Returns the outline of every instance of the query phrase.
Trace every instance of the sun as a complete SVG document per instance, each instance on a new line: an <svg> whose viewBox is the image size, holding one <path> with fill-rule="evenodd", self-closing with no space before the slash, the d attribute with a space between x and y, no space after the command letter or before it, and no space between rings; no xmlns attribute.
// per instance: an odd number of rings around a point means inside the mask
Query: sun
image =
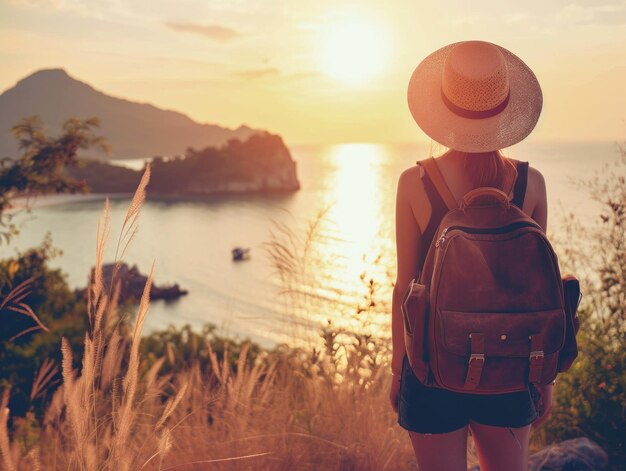
<svg viewBox="0 0 626 471"><path fill-rule="evenodd" d="M320 65L323 72L327 75L347 85L361 85L370 81L384 70L390 51L388 33L384 25L373 18L344 18L331 23L321 31Z"/></svg>

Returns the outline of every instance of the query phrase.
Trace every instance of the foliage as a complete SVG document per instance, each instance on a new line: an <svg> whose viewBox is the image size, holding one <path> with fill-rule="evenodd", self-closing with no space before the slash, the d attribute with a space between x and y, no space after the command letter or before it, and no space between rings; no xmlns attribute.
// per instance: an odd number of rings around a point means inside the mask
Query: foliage
<svg viewBox="0 0 626 471"><path fill-rule="evenodd" d="M225 178L234 178L245 181L252 181L260 176L269 176L283 167L290 164L292 160L290 153L280 137L266 132L251 135L247 140L243 141L236 139L229 140L227 144L220 149L209 147L202 150L188 149L184 162L190 167L196 168L207 179L217 182Z"/></svg>
<svg viewBox="0 0 626 471"><path fill-rule="evenodd" d="M546 439L553 441L580 436L586 436L596 441L608 451L614 469L626 462L626 347L626 150L620 146L620 157L612 168L606 168L601 174L581 184L602 207L599 223L592 227L583 227L570 216L566 238L562 245L561 263L574 273L582 277L583 300L580 308L581 328L578 336L579 356L571 369L559 377L555 390L555 408L551 418L546 424Z"/></svg>
<svg viewBox="0 0 626 471"><path fill-rule="evenodd" d="M2 325L0 333L0 390L12 385L12 392L10 406L18 415L22 415L33 406L38 416L42 413L42 408L53 389L38 392L34 382L35 375L47 360L60 365L61 355L61 338L65 336L76 351L80 353L85 329L84 313L86 305L85 300L71 291L63 273L58 269L51 269L48 262L60 253L57 249L53 248L48 234L40 246L30 249L11 258L0 261L0 299L6 300L12 288L30 280L28 293L23 300L37 316L47 331L42 330L35 319L10 309L11 305L2 302L3 306L0 310ZM47 380L47 386L54 385L59 379L57 374Z"/></svg>
<svg viewBox="0 0 626 471"><path fill-rule="evenodd" d="M253 135L243 142L233 138L223 147L208 147L202 150L187 149L186 155L166 159L157 155L151 162L152 174L148 190L149 194L203 194L215 191L226 191L230 183L252 183L249 188L260 191L291 189L297 182L295 176L295 168L289 151L279 136L266 133ZM77 179L85 180L92 191L99 192L133 192L142 172L104 162L81 159L78 165L67 169L67 174Z"/></svg>
<svg viewBox="0 0 626 471"><path fill-rule="evenodd" d="M63 174L63 168L77 164L77 154L79 150L98 147L106 151L108 149L102 137L94 135L93 131L100 124L95 117L84 120L72 118L65 121L62 126L61 133L55 137L45 136L40 119L36 116L23 119L11 129L18 142L21 154L17 159L5 158L0 161L0 230L0 241L4 238L7 243L19 232L12 220L14 214L7 212L13 207L12 200L18 196L35 197L39 195L54 193L74 193L86 191L85 181L77 181Z"/></svg>
<svg viewBox="0 0 626 471"><path fill-rule="evenodd" d="M88 188L91 192L102 193L132 193L137 186L142 172L118 165L112 164L108 162L94 159L80 158L75 166L66 168L65 173L71 177L81 181L85 181Z"/></svg>
<svg viewBox="0 0 626 471"><path fill-rule="evenodd" d="M226 145L220 148L210 147L200 150L188 149L185 157L166 160L160 158L154 159L154 177L149 190L158 193L201 193L207 189L218 188L229 182L254 182L260 180L265 183L259 189L279 189L270 184L269 180L279 175L286 169L293 169L295 178L295 168L289 151L279 136L266 133L252 135L246 140L230 139Z"/></svg>
<svg viewBox="0 0 626 471"><path fill-rule="evenodd" d="M220 361L224 361L229 365L234 366L243 349L247 348L247 359L253 363L260 354L260 347L247 341L234 342L217 335L215 325L208 324L203 327L200 332L194 330L188 325L178 328L171 326L164 330L152 332L142 339L140 352L145 361L146 367L150 367L162 358L166 360L159 371L163 373L180 373L186 370L190 364L197 364L202 371L208 371L211 367L211 353L215 353ZM225 352L229 356L224 359Z"/></svg>

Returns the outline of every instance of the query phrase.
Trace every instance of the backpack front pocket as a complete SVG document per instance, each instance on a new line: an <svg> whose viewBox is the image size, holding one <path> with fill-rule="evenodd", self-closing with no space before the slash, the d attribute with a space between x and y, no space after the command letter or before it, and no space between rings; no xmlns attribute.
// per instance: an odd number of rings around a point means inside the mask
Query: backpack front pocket
<svg viewBox="0 0 626 471"><path fill-rule="evenodd" d="M436 336L434 376L444 387L461 392L488 393L512 392L526 389L528 381L546 385L553 380L557 373L558 357L565 341L565 318L563 309L557 308L543 311L529 312L466 312L443 310L438 312L435 321Z"/></svg>

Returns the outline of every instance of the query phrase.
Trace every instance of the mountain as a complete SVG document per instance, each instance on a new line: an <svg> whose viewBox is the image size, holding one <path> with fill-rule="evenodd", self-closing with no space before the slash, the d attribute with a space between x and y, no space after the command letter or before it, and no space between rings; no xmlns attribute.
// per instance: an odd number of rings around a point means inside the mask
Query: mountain
<svg viewBox="0 0 626 471"><path fill-rule="evenodd" d="M53 134L57 132L65 119L72 117L82 118L99 117L101 126L98 133L106 138L112 149L110 158L119 159L152 157L157 155L170 156L183 154L188 147L199 148L224 145L231 138L243 140L258 132L244 125L234 130L215 125L197 123L182 113L161 109L150 104L138 103L110 96L93 88L88 84L72 78L64 69L48 69L38 71L23 79L0 95L0 158L17 156L17 143L10 130L21 118L39 114L48 131ZM93 150L93 156L98 156L97 152Z"/></svg>

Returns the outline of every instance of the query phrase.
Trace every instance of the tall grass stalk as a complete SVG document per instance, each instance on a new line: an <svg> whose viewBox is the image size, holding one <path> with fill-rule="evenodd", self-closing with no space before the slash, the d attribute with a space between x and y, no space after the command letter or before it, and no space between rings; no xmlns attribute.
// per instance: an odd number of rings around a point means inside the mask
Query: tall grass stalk
<svg viewBox="0 0 626 471"><path fill-rule="evenodd" d="M249 344L219 347L206 340L205 349L194 349L182 364L174 361L184 354L171 344L162 356L143 363L140 353L142 327L149 308L149 296L154 270L153 263L138 309L134 329L130 330L117 311L115 278L107 289L101 272L110 225L110 206L107 198L97 232L96 265L89 282L88 327L84 337L84 352L79 366L68 340L63 340L62 384L52 397L38 431L39 442L27 448L16 429L11 437L6 399L0 409L0 449L3 469L138 470L244 470L385 470L416 469L415 459L406 432L399 428L387 399L389 342L367 330L367 324L350 323L353 327L318 326L317 341L260 352ZM304 236L283 241L290 233L286 225L281 235L275 231L275 269L283 275L285 293L300 312L317 307L305 281L311 274L305 265L315 251L314 243L320 218L309 225ZM386 309L378 300L378 283L363 275L367 293L363 304L354 307L354 318L365 319L376 309ZM127 224L137 224L142 204L132 204L122 230L129 235ZM312 319L343 314L331 312L310 312ZM47 378L46 368L41 368L41 378ZM132 236L119 238L130 243ZM143 196L132 199L143 203Z"/></svg>

